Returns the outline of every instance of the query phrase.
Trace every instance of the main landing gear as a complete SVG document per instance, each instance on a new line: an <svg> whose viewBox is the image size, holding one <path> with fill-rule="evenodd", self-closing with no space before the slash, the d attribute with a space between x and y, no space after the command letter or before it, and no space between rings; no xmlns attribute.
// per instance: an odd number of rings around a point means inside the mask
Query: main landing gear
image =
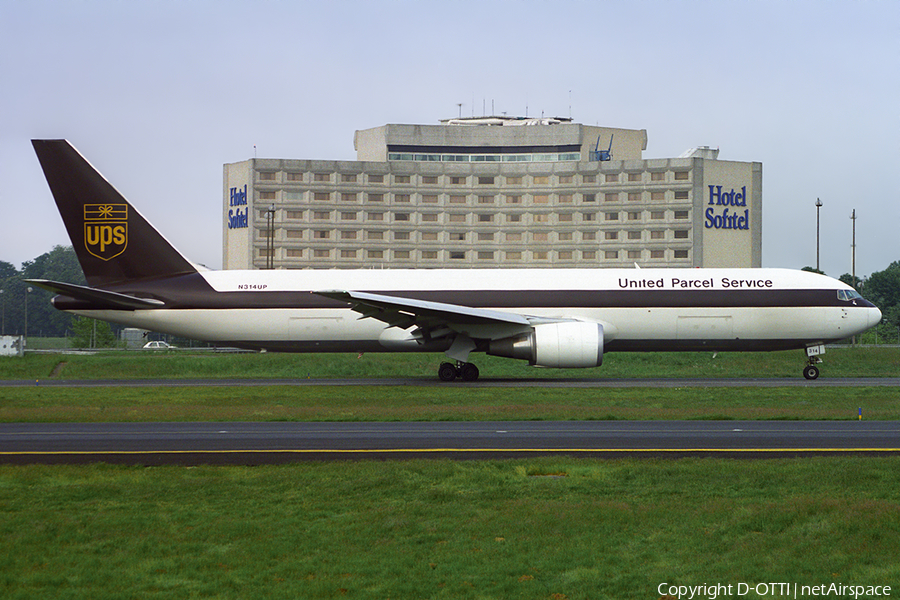
<svg viewBox="0 0 900 600"><path fill-rule="evenodd" d="M449 362L445 362L440 365L438 372L439 379L446 382L453 381L458 378L464 381L474 381L478 379L479 375L479 370L475 364L458 361L456 365Z"/></svg>

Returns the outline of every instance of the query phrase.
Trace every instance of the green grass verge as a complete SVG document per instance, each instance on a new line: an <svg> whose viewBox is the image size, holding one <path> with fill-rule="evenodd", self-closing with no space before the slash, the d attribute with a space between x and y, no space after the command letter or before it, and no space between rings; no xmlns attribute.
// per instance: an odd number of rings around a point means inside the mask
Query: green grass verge
<svg viewBox="0 0 900 600"><path fill-rule="evenodd" d="M4 550L0 555L0 596L7 599L56 598L166 598L457 598L586 599L659 598L658 586L776 582L894 585L900 580L899 458L832 457L797 460L738 461L714 459L593 461L558 458L513 461L461 462L442 461L313 463L274 467L176 467L58 466L0 467L0 530Z"/></svg>
<svg viewBox="0 0 900 600"><path fill-rule="evenodd" d="M441 354L366 354L359 359L356 354L218 354L187 351L151 352L108 352L89 355L30 354L20 359L12 358L0 360L0 379L122 379L145 378L382 378L410 377L435 378L438 364L446 358ZM524 362L482 355L472 355L484 378L569 378L590 379L594 378L699 377L774 377L799 378L806 359L801 351L762 353L611 353L604 356L604 365L595 369L538 369L527 366ZM900 377L900 348L829 348L821 369L823 377Z"/></svg>
<svg viewBox="0 0 900 600"><path fill-rule="evenodd" d="M0 388L0 422L212 421L406 421L453 420L575 420L642 419L798 419L813 420L858 419L858 409L862 407L865 420L900 420L900 404L896 387L711 388L466 388L458 386L286 386L222 387L123 388L119 387L75 388L34 387Z"/></svg>

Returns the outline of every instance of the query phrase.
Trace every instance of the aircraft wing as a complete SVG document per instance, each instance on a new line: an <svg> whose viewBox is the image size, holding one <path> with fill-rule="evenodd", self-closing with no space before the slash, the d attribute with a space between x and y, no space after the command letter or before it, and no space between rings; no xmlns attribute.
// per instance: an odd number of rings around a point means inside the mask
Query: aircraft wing
<svg viewBox="0 0 900 600"><path fill-rule="evenodd" d="M391 326L406 329L417 325L416 335L433 339L449 335L461 333L473 338L486 338L504 337L524 331L537 322L547 320L515 313L467 307L459 305L412 299L364 292L334 290L330 291L317 291L316 294L350 303L351 309L367 317L375 318Z"/></svg>
<svg viewBox="0 0 900 600"><path fill-rule="evenodd" d="M40 279L29 279L25 281L60 295L68 297L91 304L91 308L102 309L135 310L141 309L158 308L165 306L163 302L153 299L140 298L106 290L67 283Z"/></svg>

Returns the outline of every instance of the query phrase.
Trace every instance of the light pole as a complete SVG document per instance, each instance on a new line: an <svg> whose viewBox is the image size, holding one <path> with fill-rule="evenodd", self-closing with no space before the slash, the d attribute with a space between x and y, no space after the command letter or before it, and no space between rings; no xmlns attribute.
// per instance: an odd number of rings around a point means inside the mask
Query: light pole
<svg viewBox="0 0 900 600"><path fill-rule="evenodd" d="M0 335L5 335L5 301L4 290L0 288L0 303L2 303L2 319L0 319Z"/></svg>
<svg viewBox="0 0 900 600"><path fill-rule="evenodd" d="M816 242L816 270L820 272L820 209L823 204L818 197L816 201L817 215Z"/></svg>
<svg viewBox="0 0 900 600"><path fill-rule="evenodd" d="M27 346L28 330L28 299L29 295L33 290L33 288L29 286L26 289L24 310L24 314L25 318L24 323L24 338L25 342L24 345Z"/></svg>

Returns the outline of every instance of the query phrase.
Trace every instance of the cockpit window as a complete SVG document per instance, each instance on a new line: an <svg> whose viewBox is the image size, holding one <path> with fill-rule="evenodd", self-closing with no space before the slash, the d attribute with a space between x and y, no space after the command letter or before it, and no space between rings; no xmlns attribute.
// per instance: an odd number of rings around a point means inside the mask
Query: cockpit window
<svg viewBox="0 0 900 600"><path fill-rule="evenodd" d="M857 299L862 299L862 297L857 291L850 289L852 290L837 290L838 300L849 301Z"/></svg>

